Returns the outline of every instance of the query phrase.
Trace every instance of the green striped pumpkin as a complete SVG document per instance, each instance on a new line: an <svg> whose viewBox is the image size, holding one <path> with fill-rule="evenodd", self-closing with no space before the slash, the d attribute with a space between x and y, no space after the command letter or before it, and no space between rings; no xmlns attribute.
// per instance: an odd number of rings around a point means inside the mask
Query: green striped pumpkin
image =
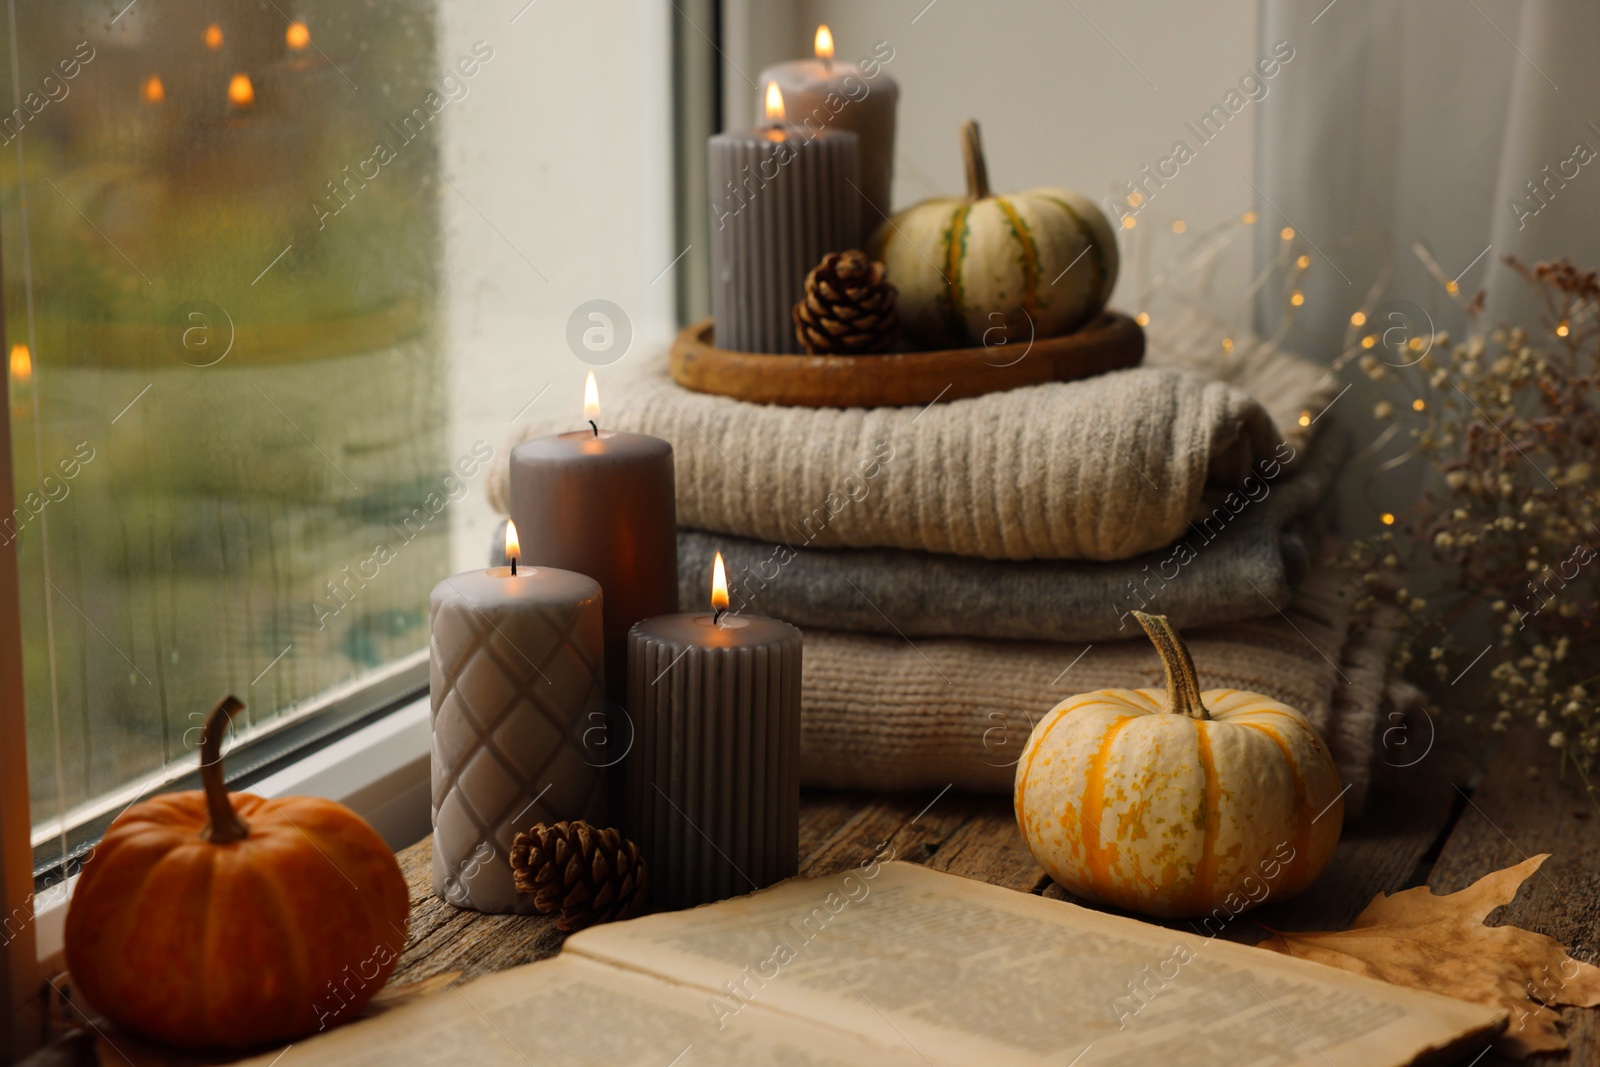
<svg viewBox="0 0 1600 1067"><path fill-rule="evenodd" d="M919 347L935 349L1002 345L1070 333L1103 310L1117 277L1118 259L1114 229L1103 213L1087 198L1067 189L1043 188L1007 196L991 195L976 122L968 121L961 130L968 182L968 196L926 200L888 219L874 237L874 257L885 263L887 275L898 290L897 312L903 328Z"/></svg>

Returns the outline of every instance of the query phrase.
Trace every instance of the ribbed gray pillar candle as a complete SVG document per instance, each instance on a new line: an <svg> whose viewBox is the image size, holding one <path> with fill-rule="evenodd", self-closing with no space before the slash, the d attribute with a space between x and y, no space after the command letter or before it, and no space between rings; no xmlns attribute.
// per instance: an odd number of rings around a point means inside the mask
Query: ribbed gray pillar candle
<svg viewBox="0 0 1600 1067"><path fill-rule="evenodd" d="M805 276L825 254L859 247L862 227L857 135L846 130L824 130L814 136L804 129L773 128L721 133L709 139L710 221L714 342L719 348L758 353L801 353L790 312L803 296Z"/></svg>
<svg viewBox="0 0 1600 1067"><path fill-rule="evenodd" d="M802 636L797 628L778 620L724 615L719 623L708 613L663 616L636 624L629 636L629 708L636 730L634 745L627 758L623 832L638 844L648 868L652 908L680 909L751 892L798 873L799 769Z"/></svg>
<svg viewBox="0 0 1600 1067"><path fill-rule="evenodd" d="M432 710L432 872L435 893L455 905L487 913L531 913L534 904L515 890L509 858L516 833L537 822L583 819L606 826L608 796L604 749L590 744L604 733L601 587L593 578L563 570L522 566L514 576L508 566L459 574L438 583L430 599L430 686Z"/></svg>
<svg viewBox="0 0 1600 1067"><path fill-rule="evenodd" d="M787 123L807 130L822 128L853 131L858 135L861 200L859 243L853 246L868 252L872 234L889 216L893 169L898 85L882 68L895 52L886 42L879 42L871 56L858 63L819 57L782 63L763 69L757 79L758 93L764 94L769 83L777 82L785 102Z"/></svg>

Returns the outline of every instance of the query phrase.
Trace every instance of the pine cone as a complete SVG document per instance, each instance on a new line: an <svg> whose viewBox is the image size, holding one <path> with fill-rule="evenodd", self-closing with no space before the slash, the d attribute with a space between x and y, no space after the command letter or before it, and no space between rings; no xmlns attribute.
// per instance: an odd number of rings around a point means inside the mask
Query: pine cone
<svg viewBox="0 0 1600 1067"><path fill-rule="evenodd" d="M598 829L583 820L534 825L529 831L517 835L509 858L518 892L534 894L534 905L541 914L557 913L557 929L570 933L594 924L631 917L643 906L647 890L646 871L636 844L623 838L615 828Z"/></svg>
<svg viewBox="0 0 1600 1067"><path fill-rule="evenodd" d="M828 254L806 277L804 298L791 311L798 340L809 354L853 355L883 353L893 344L899 331L895 312L896 288L885 279L885 266L857 250Z"/></svg>

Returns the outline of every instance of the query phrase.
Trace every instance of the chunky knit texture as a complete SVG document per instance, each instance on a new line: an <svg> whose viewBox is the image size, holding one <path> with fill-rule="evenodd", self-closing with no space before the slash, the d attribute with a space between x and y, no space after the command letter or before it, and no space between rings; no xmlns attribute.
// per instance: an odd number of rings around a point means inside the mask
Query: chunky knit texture
<svg viewBox="0 0 1600 1067"><path fill-rule="evenodd" d="M801 627L908 636L953 636L1060 641L1117 640L1142 632L1128 613L1135 609L1164 614L1182 629L1269 615L1289 604L1294 587L1309 573L1324 522L1318 508L1347 449L1343 435L1319 434L1297 473L1269 481L1261 477L1184 531L1178 542L1123 562L996 561L895 549L812 549L798 537L774 543L684 529L678 533L680 602L688 610L705 606L712 557L720 550L726 563L733 609L781 618Z"/></svg>
<svg viewBox="0 0 1600 1067"><path fill-rule="evenodd" d="M675 446L684 602L697 607L705 593L709 552L720 546L736 564L766 561L777 542L803 549L747 607L805 625L802 763L807 785L881 789L1010 791L1017 757L1032 723L1066 696L1092 689L1162 685L1160 662L1144 637L1120 640L1105 590L1122 588L1253 473L1292 450L1268 497L1244 510L1224 537L1202 547L1148 607L1180 620L1205 687L1250 689L1299 708L1321 730L1348 785L1347 812L1358 812L1366 796L1379 722L1415 706L1416 692L1385 681L1398 627L1392 615L1352 616L1353 592L1333 568L1314 569L1289 599L1308 548L1308 509L1322 494L1335 453L1307 447L1341 392L1325 369L1240 333L1229 350L1214 344L1220 327L1197 315L1149 326L1145 366L1105 376L916 408L817 410L753 405L679 389L658 368L631 382L607 384L606 426L662 436ZM488 477L490 503L507 511L504 461ZM570 422L526 428L519 439L574 426Z"/></svg>
<svg viewBox="0 0 1600 1067"><path fill-rule="evenodd" d="M1227 380L1168 365L1150 365L1074 382L1047 384L918 408L811 409L758 405L682 390L658 368L630 381L606 384L605 426L659 436L674 445L680 526L762 540L809 538L813 547L900 548L992 559L1124 560L1168 544L1278 451L1284 440L1301 453L1310 431L1297 416L1304 411L1319 412L1333 393L1321 369L1265 345L1207 372ZM490 476L490 502L506 511L504 461ZM523 431L521 440L555 429L543 424ZM1272 397L1272 414L1251 394Z"/></svg>
<svg viewBox="0 0 1600 1067"><path fill-rule="evenodd" d="M1165 682L1158 657L1146 637L1086 645L885 637L807 630L805 634L801 780L808 786L935 791L949 785L974 792L1010 793L1017 759L1034 722L1066 697L1102 688L1162 686ZM1285 614L1185 633L1203 689L1230 688L1259 692L1302 711L1326 738L1348 792L1347 806L1353 816L1363 804L1370 779L1376 722L1384 705L1386 665L1398 631L1391 616L1369 619L1350 610L1356 590L1335 567L1314 570Z"/></svg>

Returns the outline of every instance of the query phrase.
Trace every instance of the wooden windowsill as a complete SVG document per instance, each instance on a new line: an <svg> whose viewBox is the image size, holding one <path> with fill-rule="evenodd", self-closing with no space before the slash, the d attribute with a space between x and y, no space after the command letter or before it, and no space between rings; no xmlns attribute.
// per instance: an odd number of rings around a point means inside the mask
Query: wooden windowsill
<svg viewBox="0 0 1600 1067"><path fill-rule="evenodd" d="M1425 882L1441 893L1462 889L1483 874L1545 851L1555 854L1498 919L1552 935L1584 959L1600 946L1600 900L1592 889L1595 870L1600 870L1600 820L1575 783L1561 781L1549 748L1529 729L1493 745L1489 764L1475 789L1462 788L1480 764L1473 754L1441 746L1411 767L1380 766L1365 823L1348 829L1327 872L1311 889L1291 900L1268 904L1227 927L1222 936L1249 943L1264 935L1255 919L1278 930L1346 928L1374 895ZM1026 892L1070 900L1034 862L1017 833L1009 797L963 795L952 791L910 795L819 792L802 797L800 873L819 876L858 865L887 841L896 858ZM397 853L412 892L408 944L386 994L466 980L556 954L564 938L549 917L485 916L459 909L434 896L431 881L431 840L426 838ZM1559 1067L1600 1062L1600 1012L1565 1009L1572 1049L1565 1055L1540 1059L1542 1067ZM95 1059L96 1034L87 1028L26 1061L29 1067L124 1062L108 1049ZM1472 1063L1477 1067L1512 1064L1491 1052Z"/></svg>

